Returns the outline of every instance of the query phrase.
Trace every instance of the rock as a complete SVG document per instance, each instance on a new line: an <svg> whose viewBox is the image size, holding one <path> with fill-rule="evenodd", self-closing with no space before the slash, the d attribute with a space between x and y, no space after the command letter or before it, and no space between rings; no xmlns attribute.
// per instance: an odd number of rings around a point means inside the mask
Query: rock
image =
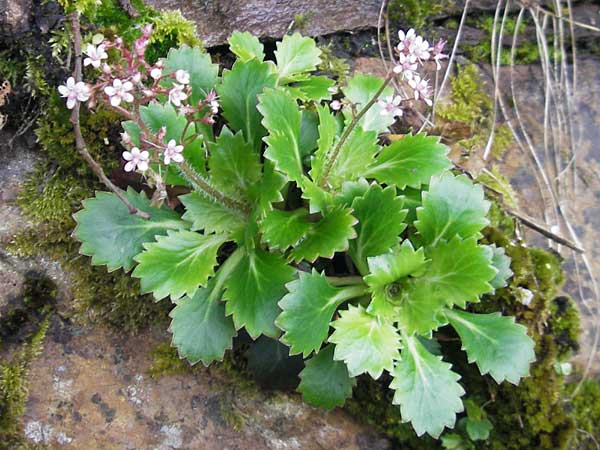
<svg viewBox="0 0 600 450"><path fill-rule="evenodd" d="M246 450L283 449L390 449L390 443L349 419L341 409L328 412L308 407L297 394L266 392L253 387L241 387L223 370L215 367L198 369L189 374L164 376L156 380L147 375L152 362L148 351L167 338L163 332L145 332L135 337L115 336L101 327L78 327L55 321L48 335L43 356L33 364L30 379L35 381L31 386L24 422L27 437L34 442L60 446L65 449L99 448L106 449L198 449L207 450L240 449Z"/></svg>
<svg viewBox="0 0 600 450"><path fill-rule="evenodd" d="M32 0L0 0L0 35L4 34L8 35L24 33L30 30L30 23L32 8Z"/></svg>
<svg viewBox="0 0 600 450"><path fill-rule="evenodd" d="M331 33L342 30L351 30L369 27L376 27L380 6L380 0L248 0L244 1L234 0L205 0L201 1L181 0L145 0L147 4L161 10L180 9L185 17L195 22L200 36L208 47L226 43L227 39L233 31L248 31L262 38L280 38L293 26L304 34L313 36Z"/></svg>

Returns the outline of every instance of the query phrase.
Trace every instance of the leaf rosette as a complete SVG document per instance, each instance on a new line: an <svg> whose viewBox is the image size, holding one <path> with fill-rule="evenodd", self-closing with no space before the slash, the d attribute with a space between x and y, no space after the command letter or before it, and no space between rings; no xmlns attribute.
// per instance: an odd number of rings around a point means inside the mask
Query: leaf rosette
<svg viewBox="0 0 600 450"><path fill-rule="evenodd" d="M174 303L170 332L181 357L205 364L221 359L242 327L253 340L263 336L279 340L296 359L306 359L298 389L307 403L329 409L342 405L351 392L357 375L366 374L376 379L386 372L392 377L393 400L419 436L426 433L437 438L445 427L453 427L465 393L458 374L440 352L436 337L442 328L453 327L470 362L498 382L518 383L527 374L535 355L525 328L500 314L474 314L468 306L505 285L512 272L505 250L481 243L489 206L482 188L463 175L453 175L447 149L435 136L407 134L388 143L379 137L395 122L375 98L394 94L386 79L358 74L338 88L336 81L314 71L321 62L321 51L313 40L295 33L278 42L274 61L267 61L261 41L247 33L234 33L228 43L237 58L230 70L221 70L202 49L185 47L170 51L161 66L187 86L176 100L188 98L187 108L175 108L163 93L134 111L123 125L134 146L150 142L158 148L172 140L181 143L181 162L165 165L155 157L149 167L165 176L154 177L152 200L130 189L123 195L150 219L132 215L113 193L98 192L76 215L75 237L82 242L81 253L112 270L122 268L138 278L143 292L152 292L157 301L169 297ZM342 111L328 107L333 95L344 98ZM219 111L207 120L207 109ZM167 89L175 84L159 81Z"/></svg>

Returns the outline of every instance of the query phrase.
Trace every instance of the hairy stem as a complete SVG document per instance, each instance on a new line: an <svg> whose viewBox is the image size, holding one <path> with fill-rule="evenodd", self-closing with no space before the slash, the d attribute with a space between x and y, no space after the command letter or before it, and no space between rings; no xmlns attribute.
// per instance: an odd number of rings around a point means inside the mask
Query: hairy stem
<svg viewBox="0 0 600 450"><path fill-rule="evenodd" d="M327 180L331 170L344 144L361 119L374 104L393 78L394 74L391 70L382 84L375 94L355 116L349 125L345 129L338 142L327 159L321 177L319 184L324 187L327 186Z"/></svg>
<svg viewBox="0 0 600 450"><path fill-rule="evenodd" d="M121 202L127 207L131 214L134 214L142 218L147 219L151 217L148 213L141 211L131 204L120 189L107 177L102 168L93 158L88 150L81 131L80 118L80 103L76 102L72 112L70 120L74 127L75 141L76 148L82 157L88 164L94 173L103 184L118 197ZM76 82L82 81L82 64L81 60L82 56L80 23L79 22L79 15L76 11L71 17L75 56L75 62L74 77Z"/></svg>
<svg viewBox="0 0 600 450"><path fill-rule="evenodd" d="M341 277L331 276L327 276L327 281L334 286L342 286L363 285L363 278L360 276L349 276Z"/></svg>
<svg viewBox="0 0 600 450"><path fill-rule="evenodd" d="M240 211L246 215L250 214L250 208L245 204L222 193L209 184L210 183L199 174L185 161L178 164L178 166L182 173L196 188L201 190L213 199L231 209Z"/></svg>

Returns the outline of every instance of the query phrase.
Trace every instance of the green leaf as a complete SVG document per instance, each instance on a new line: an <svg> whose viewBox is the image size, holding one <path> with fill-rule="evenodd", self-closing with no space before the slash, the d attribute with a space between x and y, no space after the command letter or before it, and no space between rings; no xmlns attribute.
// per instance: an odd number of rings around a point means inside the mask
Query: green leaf
<svg viewBox="0 0 600 450"><path fill-rule="evenodd" d="M379 149L377 142L377 133L374 131L363 131L358 125L351 133L343 144L331 168L328 178L329 184L335 188L341 186L344 181L352 181L358 178L372 162L375 154Z"/></svg>
<svg viewBox="0 0 600 450"><path fill-rule="evenodd" d="M488 419L478 420L467 418L466 421L466 429L470 439L474 441L481 440L487 440L493 427L492 423Z"/></svg>
<svg viewBox="0 0 600 450"><path fill-rule="evenodd" d="M329 342L336 344L334 359L346 363L350 376L356 376L366 372L376 380L384 370L391 371L394 365L394 361L399 359L399 352L400 340L395 328L390 322L384 321L367 313L362 306L349 305L348 310L339 312L341 317L331 323L335 330L329 338Z"/></svg>
<svg viewBox="0 0 600 450"><path fill-rule="evenodd" d="M315 70L317 65L321 63L320 55L322 51L317 48L315 41L311 38L301 36L298 32L291 35L285 35L281 41L276 44L277 49L275 53L277 64L278 82L285 82L297 80L304 73Z"/></svg>
<svg viewBox="0 0 600 450"><path fill-rule="evenodd" d="M272 209L272 203L284 201L281 192L286 183L285 177L274 169L273 164L269 161L264 161L263 166L263 173L261 181L252 186L249 190L249 196L257 206L258 211L263 214Z"/></svg>
<svg viewBox="0 0 600 450"><path fill-rule="evenodd" d="M342 192L337 195L335 199L335 204L346 207L351 207L352 204L355 198L364 196L367 192L371 185L364 178L360 178L358 181L344 182L342 185Z"/></svg>
<svg viewBox="0 0 600 450"><path fill-rule="evenodd" d="M301 151L299 145L301 125L301 113L295 100L285 91L270 89L260 96L258 109L264 117L262 123L269 133L265 140L268 146L263 155L275 164L276 168L288 176L288 178L300 184L304 176Z"/></svg>
<svg viewBox="0 0 600 450"><path fill-rule="evenodd" d="M263 236L263 240L268 244L271 249L278 249L285 250L289 247L297 244L299 240L305 236L312 224L307 221L308 211L302 208L292 211L273 210L268 213L262 223L260 228Z"/></svg>
<svg viewBox="0 0 600 450"><path fill-rule="evenodd" d="M365 291L363 286L351 286L343 288L337 288L330 285L324 274L319 274L313 269L312 273L299 272L299 279L288 283L287 288L289 293L284 296L279 305L283 311L276 320L276 325L285 332L280 341L291 347L290 354L302 353L305 358L313 351L317 352L328 335L330 322L337 307L343 302L351 298L363 295Z"/></svg>
<svg viewBox="0 0 600 450"><path fill-rule="evenodd" d="M122 122L122 126L124 131L130 136L132 143L136 146L140 147L141 143L140 137L141 129L139 125L134 122L129 120Z"/></svg>
<svg viewBox="0 0 600 450"><path fill-rule="evenodd" d="M354 199L352 203L353 215L358 221L356 226L357 238L350 242L349 253L359 268L366 269L367 258L385 253L392 247L398 243L400 233L406 228L406 224L403 222L406 216L406 211L402 209L403 203L402 199L396 196L396 188L392 186L382 189L378 184L373 184L363 196Z"/></svg>
<svg viewBox="0 0 600 450"><path fill-rule="evenodd" d="M223 133L216 139L216 143L211 149L211 154L208 162L212 183L218 188L227 193L234 194L241 194L245 195L250 187L257 183L261 176L261 167L259 154L253 151L252 145L246 142L241 132L234 135Z"/></svg>
<svg viewBox="0 0 600 450"><path fill-rule="evenodd" d="M353 226L356 222L349 209L335 208L325 214L319 222L313 224L302 241L294 248L290 254L291 261L299 262L303 260L313 262L319 257L328 258L332 258L335 253L348 250L349 245L348 241L356 236Z"/></svg>
<svg viewBox="0 0 600 450"><path fill-rule="evenodd" d="M463 350L467 352L469 363L475 362L482 374L490 374L498 384L505 380L517 385L521 378L529 375L530 364L535 360L534 342L527 334L527 328L514 322L514 317L503 316L499 313L485 314L476 314L455 310L446 310L445 315L461 338Z"/></svg>
<svg viewBox="0 0 600 450"><path fill-rule="evenodd" d="M189 100L190 105L196 105L199 100L203 100L206 96L216 85L218 76L219 66L212 63L210 55L202 49L197 47L191 48L185 45L178 48L170 50L167 57L164 61L165 68L174 71L181 69L187 71L190 75L190 85L192 88L192 94Z"/></svg>
<svg viewBox="0 0 600 450"><path fill-rule="evenodd" d="M495 290L507 286L507 280L512 277L513 273L510 267L511 265L511 258L507 256L504 247L487 246L492 250L493 254L491 262L493 266L497 271L496 276L489 282Z"/></svg>
<svg viewBox="0 0 600 450"><path fill-rule="evenodd" d="M328 409L332 409L337 406L343 406L345 400L352 395L352 388L356 383L355 379L349 376L347 367L343 362L333 361L334 345L329 345L306 362L306 366L300 374L301 382L298 387L298 391L302 393L303 400L312 406L321 407Z"/></svg>
<svg viewBox="0 0 600 450"><path fill-rule="evenodd" d="M246 62L236 61L230 71L224 71L221 85L217 88L224 117L226 118L230 127L235 131L241 130L247 142L251 143L257 153L261 146L263 137L266 133L261 124L261 116L256 107L258 103L258 96L267 87L273 87L275 83L275 77L268 63L263 63L255 58Z"/></svg>
<svg viewBox="0 0 600 450"><path fill-rule="evenodd" d="M290 356L288 347L276 340L261 335L256 341L250 344L250 348L244 353L247 360L247 367L253 378L260 386L270 390L278 389L283 390L290 390L295 388L299 384L298 375L304 366L303 360L299 355Z"/></svg>
<svg viewBox="0 0 600 450"><path fill-rule="evenodd" d="M186 208L183 218L192 223L191 229L195 231L199 231L203 230L207 233L222 233L230 235L244 227L245 223L245 219L240 211L228 208L223 205L214 202L198 192L192 192L185 195L179 196L179 199Z"/></svg>
<svg viewBox="0 0 600 450"><path fill-rule="evenodd" d="M313 152L317 146L317 139L319 138L318 123L318 117L315 112L307 110L303 110L302 113L301 127L299 145L301 155L303 159L305 158Z"/></svg>
<svg viewBox="0 0 600 450"><path fill-rule="evenodd" d="M149 200L143 192L137 193L131 187L123 194L131 204L139 210L150 214L151 218L147 220L132 214L114 193L96 191L96 196L83 201L83 209L73 215L77 225L74 231L74 236L82 243L80 253L87 256L92 256L92 265L106 265L109 272L121 268L128 272L134 264L133 258L142 251L144 243L154 241L156 235L164 235L169 230L186 228L188 225L179 218L178 214L165 208L156 208L151 206Z"/></svg>
<svg viewBox="0 0 600 450"><path fill-rule="evenodd" d="M374 96L384 82L382 78L364 74L358 74L348 80L347 86L342 89L347 99L355 105L356 111L360 111ZM368 131L385 132L395 120L391 115L381 115L382 108L376 101L361 119L359 124L363 130ZM392 87L388 86L383 91L380 97L384 97L393 95L394 91ZM346 120L351 120L351 112L345 112Z"/></svg>
<svg viewBox="0 0 600 450"><path fill-rule="evenodd" d="M401 292L397 316L398 328L409 334L430 335L431 331L436 329L442 324L439 320L439 316L445 304L444 298L424 277L414 279L408 279Z"/></svg>
<svg viewBox="0 0 600 450"><path fill-rule="evenodd" d="M309 78L295 82L293 85L287 87L287 91L296 98L304 102L314 101L319 102L323 100L330 100L332 97L332 93L328 90L335 85L335 81L325 76L310 76Z"/></svg>
<svg viewBox="0 0 600 450"><path fill-rule="evenodd" d="M367 309L369 313L375 314L397 322L400 329L409 334L426 334L439 325L436 317L444 305L444 299L435 291L433 286L422 275L426 268L427 262L422 248L415 251L409 241L405 241L398 251L374 257L368 258L370 273L365 279L372 292L372 301Z"/></svg>
<svg viewBox="0 0 600 450"><path fill-rule="evenodd" d="M472 450L472 445L471 447L470 442L466 442L464 437L459 434L451 433L452 434L445 433L441 438L442 445L445 450Z"/></svg>
<svg viewBox="0 0 600 450"><path fill-rule="evenodd" d="M220 246L225 242L226 238L221 235L204 235L190 231L183 230L175 232L169 230L167 236L157 236L157 242L144 243L145 251L137 255L134 260L139 263L131 275L140 279L142 293L152 292L157 301L169 296L173 301L185 295L193 296L197 290L199 286L205 286L208 280L214 273L214 268L217 263L217 252Z"/></svg>
<svg viewBox="0 0 600 450"><path fill-rule="evenodd" d="M309 201L309 213L326 212L331 205L335 204L333 194L320 186L316 183L305 177L302 189L302 198L303 198Z"/></svg>
<svg viewBox="0 0 600 450"><path fill-rule="evenodd" d="M405 336L401 360L397 364L393 372L393 380L390 387L395 390L393 403L400 406L403 421L410 421L417 435L420 436L426 433L437 439L445 427L453 428L457 413L463 411L461 396L465 393L458 381L461 377L451 370L451 365L428 352L415 336Z"/></svg>
<svg viewBox="0 0 600 450"><path fill-rule="evenodd" d="M320 179L321 172L326 162L329 151L332 147L338 131L338 123L334 115L329 110L328 106L316 105L319 121L318 131L319 135L317 143L318 146L311 164L311 169L310 174L314 181Z"/></svg>
<svg viewBox="0 0 600 450"><path fill-rule="evenodd" d="M431 262L424 277L440 296L444 297L446 304L450 307L455 304L464 308L467 302L478 302L480 295L493 291L490 281L495 277L496 271L491 264L490 255L483 246L479 246L475 237L463 240L456 236L448 242L442 240L436 247L428 249L427 256Z"/></svg>
<svg viewBox="0 0 600 450"><path fill-rule="evenodd" d="M400 307L407 291L405 284L401 281L410 275L417 275L422 273L427 264L422 247L416 252L409 241L405 241L401 247L396 251L368 258L368 268L370 273L364 278L372 294L372 301L366 310L370 313L390 317L396 315L395 311Z"/></svg>
<svg viewBox="0 0 600 450"><path fill-rule="evenodd" d="M222 360L226 349L232 349L232 340L236 333L231 318L225 317L225 305L218 300L222 289L215 289L214 283L210 282L208 287L197 290L193 297L186 297L178 301L175 308L169 314L172 319L170 330L173 335L172 343L178 350L180 357L187 359L192 365L200 361L207 366L213 361Z"/></svg>
<svg viewBox="0 0 600 450"><path fill-rule="evenodd" d="M407 218L404 220L408 223L412 223L417 220L416 212L418 207L422 206L421 198L422 192L420 189L416 189L407 187L399 192L404 201L404 208L408 210Z"/></svg>
<svg viewBox="0 0 600 450"><path fill-rule="evenodd" d="M246 62L252 59L257 59L262 62L264 59L264 46L258 39L258 38L247 32L234 31L228 40L230 49L242 62Z"/></svg>
<svg viewBox="0 0 600 450"><path fill-rule="evenodd" d="M400 190L408 186L419 189L423 184L428 184L431 177L440 174L451 167L451 162L447 157L448 147L439 142L439 138L422 134L413 135L409 134L403 138L394 142L387 146L378 154L370 168L365 173L366 177L375 179L380 183L391 185L395 184Z"/></svg>
<svg viewBox="0 0 600 450"><path fill-rule="evenodd" d="M292 280L295 270L286 263L284 259L276 254L267 252L258 248L247 252L232 272L226 284L226 290L224 296L227 315L233 315L233 320L237 330L243 326L254 340L261 334L276 338L280 333L274 322L280 311L277 304L286 292L285 284Z"/></svg>
<svg viewBox="0 0 600 450"><path fill-rule="evenodd" d="M484 192L480 185L474 185L465 175L455 176L448 172L440 177L432 177L428 192L422 192L422 207L417 209L418 221L414 223L422 237L425 244L435 245L442 239L448 240L457 235L463 238L467 238L476 234L489 223L486 216L490 203L484 199Z"/></svg>

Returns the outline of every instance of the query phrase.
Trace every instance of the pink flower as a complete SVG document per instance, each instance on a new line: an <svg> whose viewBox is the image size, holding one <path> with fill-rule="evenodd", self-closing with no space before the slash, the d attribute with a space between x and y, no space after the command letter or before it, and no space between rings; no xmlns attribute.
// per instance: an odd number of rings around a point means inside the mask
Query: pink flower
<svg viewBox="0 0 600 450"><path fill-rule="evenodd" d="M447 54L443 54L442 52L446 43L446 41L440 39L434 46L430 48L430 51L433 56L433 59L436 63L436 69L439 70L441 69L441 65L440 60L444 59L448 59L448 55Z"/></svg>
<svg viewBox="0 0 600 450"><path fill-rule="evenodd" d="M160 79L162 75L162 71L160 68L156 67L151 70L150 75L154 80L156 80Z"/></svg>
<svg viewBox="0 0 600 450"><path fill-rule="evenodd" d="M173 105L177 106L181 106L181 102L187 99L187 95L184 91L185 86L180 84L174 84L172 89L169 92L169 100Z"/></svg>
<svg viewBox="0 0 600 450"><path fill-rule="evenodd" d="M133 141L131 141L131 136L126 132L122 132L121 134L120 132L122 142L125 144L129 144Z"/></svg>
<svg viewBox="0 0 600 450"><path fill-rule="evenodd" d="M177 82L184 85L189 84L190 80L190 76L188 72L184 70L180 69L175 72L175 77L177 81Z"/></svg>
<svg viewBox="0 0 600 450"><path fill-rule="evenodd" d="M409 80L409 84L414 92L414 96L415 100L419 100L419 98L422 98L428 106L432 106L432 99L431 101L432 92L428 82L426 79L423 79L417 75L413 79Z"/></svg>
<svg viewBox="0 0 600 450"><path fill-rule="evenodd" d="M412 44L410 48L410 52L420 61L427 61L430 57L429 49L430 47L428 41L423 39L421 36L417 36Z"/></svg>
<svg viewBox="0 0 600 450"><path fill-rule="evenodd" d="M149 155L148 151L140 151L138 147L133 147L130 152L125 150L122 154L124 160L129 161L125 164L124 169L126 172L130 172L136 169L136 168L141 171L144 171L148 169L148 163Z"/></svg>
<svg viewBox="0 0 600 450"><path fill-rule="evenodd" d="M96 47L92 44L88 44L85 52L84 53L88 56L84 60L84 66L92 65L95 68L99 68L103 59L107 59L108 57L103 44L101 44Z"/></svg>
<svg viewBox="0 0 600 450"><path fill-rule="evenodd" d="M337 111L341 110L342 106L342 103L338 100L334 100L332 101L331 101L329 106L333 111Z"/></svg>
<svg viewBox="0 0 600 450"><path fill-rule="evenodd" d="M133 102L134 98L132 94L129 91L133 90L133 84L129 81L124 82L119 79L115 79L112 86L106 86L104 89L105 94L109 97L110 102L112 106L119 106L122 100L129 103Z"/></svg>
<svg viewBox="0 0 600 450"><path fill-rule="evenodd" d="M74 77L69 77L66 82L66 84L58 87L58 90L62 97L67 98L66 104L68 109L72 109L75 105L77 101L84 102L88 100L91 94L90 89L85 83L81 81L76 83Z"/></svg>
<svg viewBox="0 0 600 450"><path fill-rule="evenodd" d="M416 60L416 56L411 54L399 53L399 64L394 67L393 71L398 74L402 74L403 78L407 79L411 79L416 71L418 66Z"/></svg>
<svg viewBox="0 0 600 450"><path fill-rule="evenodd" d="M380 113L383 116L401 117L403 115L403 111L399 106L402 100L400 96L387 96L385 100L379 100L378 103L382 109Z"/></svg>
<svg viewBox="0 0 600 450"><path fill-rule="evenodd" d="M410 49L416 37L415 29L411 28L406 33L402 30L399 30L398 34L400 41L397 47L399 52L406 52L410 51Z"/></svg>
<svg viewBox="0 0 600 450"><path fill-rule="evenodd" d="M172 160L178 163L183 162L184 158L182 154L183 149L183 145L178 145L174 139L170 139L164 151L164 163L168 165Z"/></svg>

